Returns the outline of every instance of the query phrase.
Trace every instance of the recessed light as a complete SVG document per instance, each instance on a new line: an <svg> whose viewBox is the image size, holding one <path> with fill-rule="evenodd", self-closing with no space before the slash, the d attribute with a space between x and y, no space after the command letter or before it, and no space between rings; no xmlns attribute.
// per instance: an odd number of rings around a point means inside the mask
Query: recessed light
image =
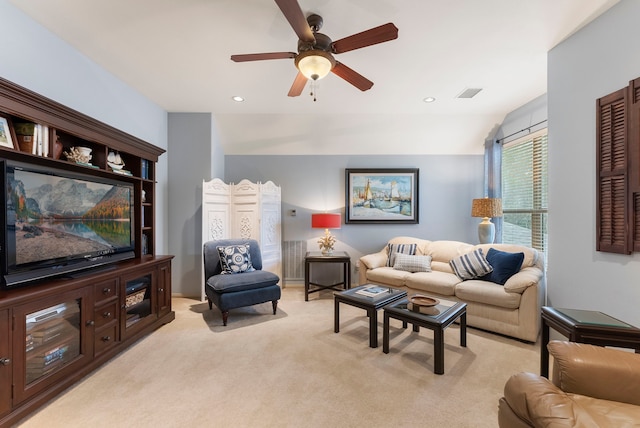
<svg viewBox="0 0 640 428"><path fill-rule="evenodd" d="M237 102L243 102L244 100L244 98L240 96L233 96L232 99L233 100Z"/></svg>
<svg viewBox="0 0 640 428"><path fill-rule="evenodd" d="M422 100L426 103L431 103L435 101L437 99L433 97L427 97Z"/></svg>

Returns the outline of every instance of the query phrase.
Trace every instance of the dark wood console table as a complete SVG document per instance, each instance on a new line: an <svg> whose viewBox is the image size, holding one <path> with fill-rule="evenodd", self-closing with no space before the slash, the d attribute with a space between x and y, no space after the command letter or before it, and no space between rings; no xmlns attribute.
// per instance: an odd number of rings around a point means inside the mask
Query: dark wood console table
<svg viewBox="0 0 640 428"><path fill-rule="evenodd" d="M351 280L351 260L349 254L345 252L335 252L328 255L324 255L318 251L316 252L307 252L305 258L305 301L308 301L308 297L310 293L328 289L336 291L340 291L340 285L344 291L350 288ZM343 281L341 282L330 284L324 284L312 283L310 280L310 265L313 263L341 263L343 266ZM311 286L316 286L312 290Z"/></svg>
<svg viewBox="0 0 640 428"><path fill-rule="evenodd" d="M640 329L603 313L596 311L542 307L541 317L542 325L541 358L540 375L549 378L549 353L547 347L549 340L549 331L550 327L567 337L570 341L602 346L609 346L634 349L636 353L640 353Z"/></svg>

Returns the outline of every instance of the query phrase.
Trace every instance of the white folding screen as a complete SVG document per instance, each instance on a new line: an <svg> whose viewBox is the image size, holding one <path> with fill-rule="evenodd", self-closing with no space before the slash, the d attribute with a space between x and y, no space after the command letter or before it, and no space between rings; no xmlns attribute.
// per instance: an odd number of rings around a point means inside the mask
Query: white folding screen
<svg viewBox="0 0 640 428"><path fill-rule="evenodd" d="M261 246L263 269L275 273L282 279L281 188L270 181L263 183L253 183L248 180L243 180L236 184L226 184L221 179L215 178L209 181L203 181L202 208L202 243L212 240L236 238L257 240ZM204 286L204 266L202 266L203 287L201 293L201 298L205 301Z"/></svg>

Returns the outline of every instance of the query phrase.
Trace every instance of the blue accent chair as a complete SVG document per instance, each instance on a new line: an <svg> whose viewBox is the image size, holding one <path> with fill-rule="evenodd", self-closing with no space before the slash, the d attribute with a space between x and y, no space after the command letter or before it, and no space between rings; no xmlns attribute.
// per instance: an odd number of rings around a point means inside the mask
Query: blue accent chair
<svg viewBox="0 0 640 428"><path fill-rule="evenodd" d="M280 279L276 274L262 270L262 260L260 248L258 242L252 239L225 239L206 242L203 247L205 282L204 286L210 310L215 305L222 312L223 325L226 326L230 309L254 305L271 301L274 315L276 314L277 304L281 296L281 289L278 283ZM218 246L250 244L249 253L254 270L242 273L222 274L222 266L217 248Z"/></svg>

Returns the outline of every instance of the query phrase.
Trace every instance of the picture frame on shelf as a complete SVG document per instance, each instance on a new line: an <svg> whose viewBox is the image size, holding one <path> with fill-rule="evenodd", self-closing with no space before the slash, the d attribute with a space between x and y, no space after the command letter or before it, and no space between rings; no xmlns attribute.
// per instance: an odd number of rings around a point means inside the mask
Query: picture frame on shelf
<svg viewBox="0 0 640 428"><path fill-rule="evenodd" d="M419 168L380 168L378 169L345 169L345 223L350 224L419 224Z"/></svg>
<svg viewBox="0 0 640 428"><path fill-rule="evenodd" d="M14 150L16 149L16 141L17 141L13 127L11 121L11 119L3 115L0 115L0 146Z"/></svg>

